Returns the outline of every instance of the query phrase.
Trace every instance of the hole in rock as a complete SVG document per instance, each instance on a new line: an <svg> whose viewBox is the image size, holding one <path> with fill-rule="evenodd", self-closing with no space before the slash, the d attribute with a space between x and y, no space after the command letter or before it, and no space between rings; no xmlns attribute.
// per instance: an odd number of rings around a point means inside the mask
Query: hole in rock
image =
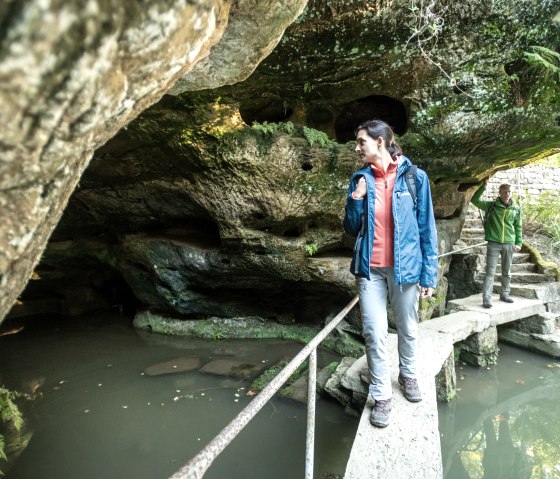
<svg viewBox="0 0 560 479"><path fill-rule="evenodd" d="M294 227L287 230L282 233L282 236L287 237L298 237L302 234L301 233L298 227Z"/></svg>
<svg viewBox="0 0 560 479"><path fill-rule="evenodd" d="M309 171L313 169L311 162L303 162L301 166L302 170L307 171Z"/></svg>
<svg viewBox="0 0 560 479"><path fill-rule="evenodd" d="M161 235L172 240L190 244L201 249L215 249L221 247L221 241L219 229L216 223L205 219L198 218L191 221L180 224L176 224L167 227L160 232ZM152 235L158 235L158 231L153 231Z"/></svg>
<svg viewBox="0 0 560 479"><path fill-rule="evenodd" d="M406 109L402 102L390 97L381 95L373 95L352 101L343 106L342 110L335 121L335 131L337 141L344 143L355 139L354 131L359 124L365 121L373 119L379 119L384 121L389 124L397 135L402 135L406 132L408 121Z"/></svg>
<svg viewBox="0 0 560 479"><path fill-rule="evenodd" d="M314 255L313 258L334 258L332 259L341 258L352 258L352 250L347 248L338 248L330 250L323 251Z"/></svg>
<svg viewBox="0 0 560 479"><path fill-rule="evenodd" d="M242 104L239 110L241 117L246 124L251 126L253 122L263 123L265 122L282 122L289 118L293 114L293 109L283 102L274 101L264 105L256 106L253 104L245 106Z"/></svg>

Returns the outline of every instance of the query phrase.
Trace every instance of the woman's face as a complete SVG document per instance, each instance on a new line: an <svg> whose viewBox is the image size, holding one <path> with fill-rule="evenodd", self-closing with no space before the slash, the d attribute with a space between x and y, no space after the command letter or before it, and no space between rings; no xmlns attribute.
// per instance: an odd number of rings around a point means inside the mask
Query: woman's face
<svg viewBox="0 0 560 479"><path fill-rule="evenodd" d="M363 129L358 131L356 138L356 146L355 150L358 154L362 162L373 163L381 158L381 149L383 145L383 140L380 136L377 140L368 135L367 130Z"/></svg>

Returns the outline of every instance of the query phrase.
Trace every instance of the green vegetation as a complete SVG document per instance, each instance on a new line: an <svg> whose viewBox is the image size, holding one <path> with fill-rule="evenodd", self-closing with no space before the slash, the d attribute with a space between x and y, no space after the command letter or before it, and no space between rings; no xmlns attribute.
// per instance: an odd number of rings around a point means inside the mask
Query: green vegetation
<svg viewBox="0 0 560 479"><path fill-rule="evenodd" d="M337 145L336 141L333 140L325 133L316 129L303 126L301 132L308 142L310 146L328 147L332 147ZM294 124L289 121L281 123L267 122L260 123L256 121L252 123L252 128L260 132L264 135L271 135L277 132L284 132L290 134L294 133L296 128Z"/></svg>
<svg viewBox="0 0 560 479"><path fill-rule="evenodd" d="M546 76L551 76L557 80L560 80L560 53L557 52L542 46L530 46L531 51L523 53L525 60L534 68Z"/></svg>
<svg viewBox="0 0 560 479"><path fill-rule="evenodd" d="M289 361L285 360L276 364L267 370L252 382L251 387L253 389L261 390L265 387L279 374L281 370L285 368ZM289 385L301 377L308 367L308 360L304 361L288 379L285 384L287 385L282 390L282 394L287 397L291 397Z"/></svg>
<svg viewBox="0 0 560 479"><path fill-rule="evenodd" d="M21 413L15 403L16 399L23 396L23 394L8 390L8 389L0 385L0 417L4 425L8 425L14 427L18 432L23 425L23 418ZM5 451L4 436L0 433L0 459L6 460L7 459ZM2 475L1 470L0 475Z"/></svg>
<svg viewBox="0 0 560 479"><path fill-rule="evenodd" d="M523 226L526 231L545 234L551 238L552 246L555 252L560 252L560 210L557 208L560 200L560 192L548 191L541 194L534 201L527 195L527 201L523 208Z"/></svg>
<svg viewBox="0 0 560 479"><path fill-rule="evenodd" d="M303 134L310 146L317 145L323 147L329 147L337 144L336 142L330 138L327 134L318 130L304 126L303 127Z"/></svg>
<svg viewBox="0 0 560 479"><path fill-rule="evenodd" d="M273 322L264 322L260 320L248 318L226 319L182 320L165 317L155 313L147 311L135 315L134 326L143 329L148 329L156 333L183 336L189 336L207 339L283 339L295 341L306 344L319 332L319 328L301 325L286 325ZM358 358L364 354L365 348L363 343L347 335L337 337L334 331L320 345L341 355Z"/></svg>
<svg viewBox="0 0 560 479"><path fill-rule="evenodd" d="M261 123L254 121L252 124L252 128L259 131L265 135L269 135L273 134L278 131L282 131L289 134L293 132L295 127L293 123L289 121L288 122L280 123L269 122L265 121Z"/></svg>
<svg viewBox="0 0 560 479"><path fill-rule="evenodd" d="M316 254L318 250L318 247L316 243L309 243L304 246L306 256L308 256L310 257Z"/></svg>
<svg viewBox="0 0 560 479"><path fill-rule="evenodd" d="M524 243L523 246L531 255L537 266L539 272L553 275L556 279L556 281L560 282L560 271L558 265L553 262L545 261L542 257L538 249L527 243Z"/></svg>

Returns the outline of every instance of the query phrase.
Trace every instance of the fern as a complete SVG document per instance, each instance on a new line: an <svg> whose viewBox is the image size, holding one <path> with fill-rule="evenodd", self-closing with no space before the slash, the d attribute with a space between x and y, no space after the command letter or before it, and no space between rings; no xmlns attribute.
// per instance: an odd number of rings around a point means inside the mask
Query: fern
<svg viewBox="0 0 560 479"><path fill-rule="evenodd" d="M326 133L304 126L303 129L303 133L310 146L314 146L316 144L322 147L332 146L335 142L329 138L329 137Z"/></svg>
<svg viewBox="0 0 560 479"><path fill-rule="evenodd" d="M262 123L260 123L255 121L252 123L252 127L257 130L261 132L265 135L272 134L278 129L278 124L276 123L270 123L266 121Z"/></svg>
<svg viewBox="0 0 560 479"><path fill-rule="evenodd" d="M289 134L291 134L294 130L295 126L294 125L291 121L286 121L288 122L283 123L281 127L283 131L284 131Z"/></svg>
<svg viewBox="0 0 560 479"><path fill-rule="evenodd" d="M541 46L530 46L532 52L524 52L524 58L531 66L560 77L560 53Z"/></svg>
<svg viewBox="0 0 560 479"><path fill-rule="evenodd" d="M19 431L23 424L23 419L20 411L14 401L17 398L23 396L19 393L13 392L5 388L0 386L0 417L4 423L12 421L15 428Z"/></svg>
<svg viewBox="0 0 560 479"><path fill-rule="evenodd" d="M263 121L265 122L261 123L254 121L251 127L261 132L265 135L273 134L277 131L283 131L289 134L293 132L295 128L294 124L290 121L283 123L278 123Z"/></svg>
<svg viewBox="0 0 560 479"><path fill-rule="evenodd" d="M308 256L310 257L317 253L318 249L318 245L315 243L308 243L304 245L304 247L306 256Z"/></svg>
<svg viewBox="0 0 560 479"><path fill-rule="evenodd" d="M22 415L14 401L15 399L23 396L23 394L11 391L0 385L0 418L2 422L7 423L11 422L15 428L15 429L19 431L23 425L23 419ZM6 460L7 459L4 448L5 446L4 436L0 433L0 459ZM0 470L0 476L3 474Z"/></svg>

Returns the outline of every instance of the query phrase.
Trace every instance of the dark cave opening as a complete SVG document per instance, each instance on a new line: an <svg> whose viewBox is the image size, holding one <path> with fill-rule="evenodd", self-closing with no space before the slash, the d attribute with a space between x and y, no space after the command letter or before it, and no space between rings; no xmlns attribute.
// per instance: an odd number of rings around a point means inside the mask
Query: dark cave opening
<svg viewBox="0 0 560 479"><path fill-rule="evenodd" d="M246 106L242 104L239 109L239 112L243 120L247 125L251 125L255 122L260 123L269 122L281 122L287 120L292 115L293 111L285 102L273 101L272 102L256 107L254 105Z"/></svg>
<svg viewBox="0 0 560 479"><path fill-rule="evenodd" d="M343 143L355 140L354 130L362 122L373 119L379 119L384 121L389 124L397 135L401 136L406 132L408 124L408 117L406 109L402 102L393 98L381 95L374 95L361 98L348 103L341 108L341 112L336 118L334 127L337 141Z"/></svg>

